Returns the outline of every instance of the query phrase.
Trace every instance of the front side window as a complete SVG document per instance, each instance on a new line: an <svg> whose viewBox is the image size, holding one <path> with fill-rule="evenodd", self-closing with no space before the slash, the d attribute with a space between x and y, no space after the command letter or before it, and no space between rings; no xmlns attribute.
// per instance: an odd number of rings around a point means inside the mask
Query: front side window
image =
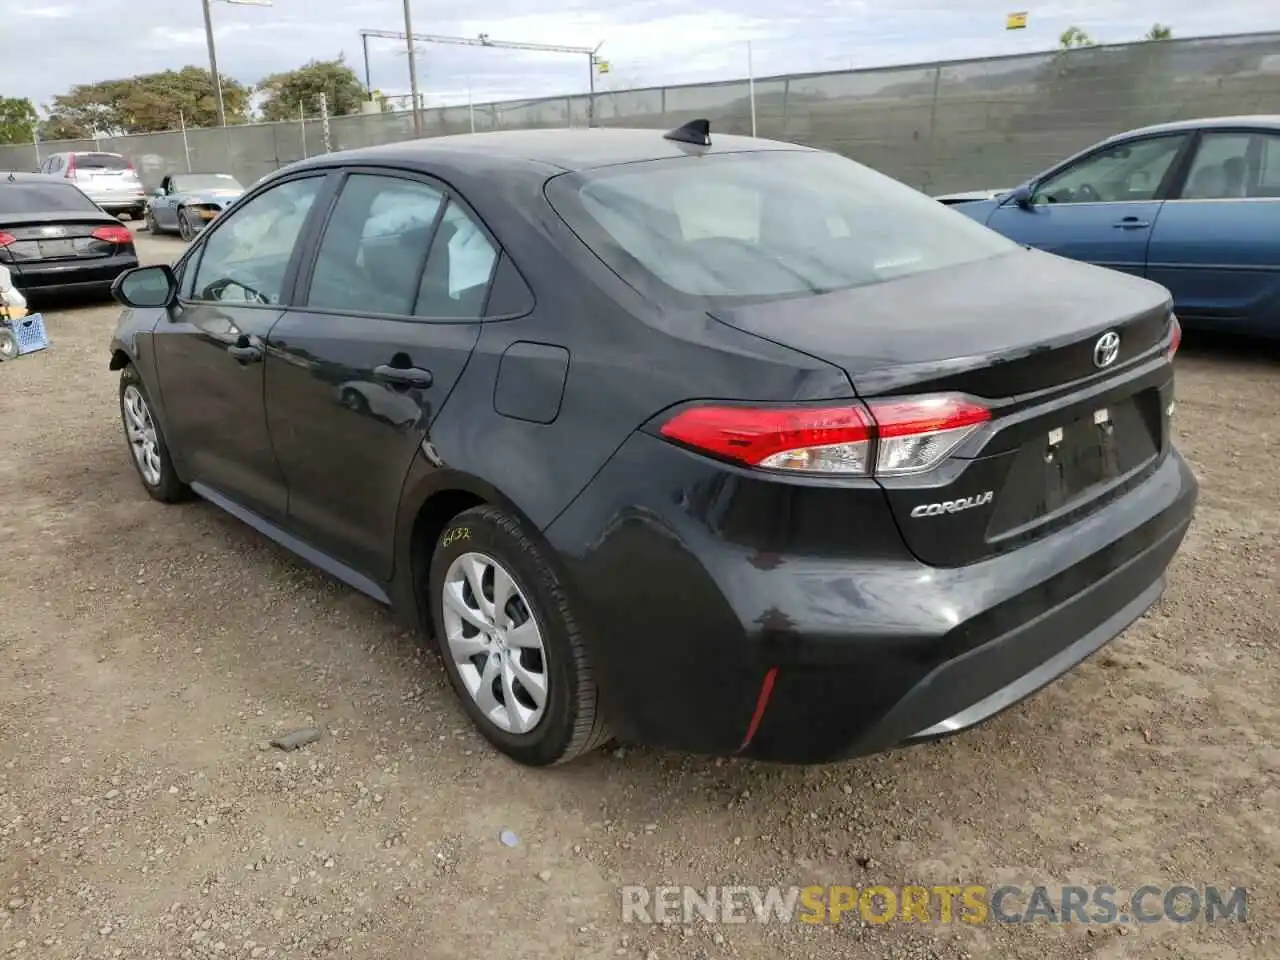
<svg viewBox="0 0 1280 960"><path fill-rule="evenodd" d="M205 301L274 304L281 302L285 277L294 247L324 178L317 176L287 182L271 188L226 215L206 238L195 272L192 299Z"/></svg>
<svg viewBox="0 0 1280 960"><path fill-rule="evenodd" d="M1187 138L1188 134L1176 134L1114 145L1088 156L1037 185L1033 198L1034 204L1085 203L1149 201L1154 198Z"/></svg>
<svg viewBox="0 0 1280 960"><path fill-rule="evenodd" d="M411 316L437 216L444 199L442 192L422 182L381 175L355 174L349 176L324 232L314 269L307 303L311 308L384 315Z"/></svg>
<svg viewBox="0 0 1280 960"><path fill-rule="evenodd" d="M729 301L821 294L995 257L1018 250L1017 245L906 185L841 156L817 151L763 151L649 161L554 178L546 192L556 210L609 266L625 278L645 283L653 280L678 295Z"/></svg>

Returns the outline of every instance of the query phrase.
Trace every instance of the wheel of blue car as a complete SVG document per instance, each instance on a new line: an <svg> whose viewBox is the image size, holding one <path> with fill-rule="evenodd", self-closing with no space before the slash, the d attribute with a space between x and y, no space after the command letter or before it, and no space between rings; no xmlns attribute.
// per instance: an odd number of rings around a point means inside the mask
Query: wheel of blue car
<svg viewBox="0 0 1280 960"><path fill-rule="evenodd" d="M195 236L195 231L190 221L187 210L184 208L178 211L177 218L180 236L185 242L191 242Z"/></svg>
<svg viewBox="0 0 1280 960"><path fill-rule="evenodd" d="M435 543L428 580L428 596L434 630L449 679L475 725L494 746L516 761L533 767L567 762L602 745L609 737L600 703L594 673L566 591L544 551L518 521L493 506L482 506L463 512L450 522Z"/></svg>
<svg viewBox="0 0 1280 960"><path fill-rule="evenodd" d="M148 208L145 214L145 225L147 230L154 235L159 233L160 231L152 210Z"/></svg>
<svg viewBox="0 0 1280 960"><path fill-rule="evenodd" d="M142 380L133 366L128 366L121 373L119 394L122 420L133 463L141 481L148 494L160 502L173 503L186 499L190 493L189 488L179 478L174 468L162 430L152 411L150 400Z"/></svg>

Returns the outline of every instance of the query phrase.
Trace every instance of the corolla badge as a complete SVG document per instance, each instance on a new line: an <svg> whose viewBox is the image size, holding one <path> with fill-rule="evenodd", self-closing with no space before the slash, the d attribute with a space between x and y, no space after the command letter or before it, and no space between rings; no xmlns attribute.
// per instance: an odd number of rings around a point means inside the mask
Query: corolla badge
<svg viewBox="0 0 1280 960"><path fill-rule="evenodd" d="M955 513L985 505L991 503L993 499L993 491L989 490L982 493L958 499L919 505L911 510L910 517L915 518L922 518Z"/></svg>
<svg viewBox="0 0 1280 960"><path fill-rule="evenodd" d="M1094 346L1093 359L1095 366L1100 369L1110 366L1117 359L1120 345L1120 337L1115 331L1108 331L1100 337Z"/></svg>

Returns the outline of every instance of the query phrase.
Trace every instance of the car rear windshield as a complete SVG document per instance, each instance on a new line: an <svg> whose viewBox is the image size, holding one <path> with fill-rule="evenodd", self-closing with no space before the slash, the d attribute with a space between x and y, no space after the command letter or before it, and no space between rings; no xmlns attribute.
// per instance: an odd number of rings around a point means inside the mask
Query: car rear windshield
<svg viewBox="0 0 1280 960"><path fill-rule="evenodd" d="M685 157L619 165L552 179L546 195L563 218L608 265L627 280L689 297L736 301L827 293L999 256L1017 249L1017 245L906 185L841 156L817 151L772 150Z"/></svg>
<svg viewBox="0 0 1280 960"><path fill-rule="evenodd" d="M173 179L176 189L183 192L192 191L219 190L243 190L242 185L231 174L184 174Z"/></svg>
<svg viewBox="0 0 1280 960"><path fill-rule="evenodd" d="M130 169L130 162L123 157L118 155L102 153L82 153L75 155L75 166L79 169L87 169L117 171L124 171Z"/></svg>
<svg viewBox="0 0 1280 960"><path fill-rule="evenodd" d="M7 183L0 180L0 216L64 212L79 213L97 212L99 208L84 194L74 186L50 178L50 182L27 182Z"/></svg>

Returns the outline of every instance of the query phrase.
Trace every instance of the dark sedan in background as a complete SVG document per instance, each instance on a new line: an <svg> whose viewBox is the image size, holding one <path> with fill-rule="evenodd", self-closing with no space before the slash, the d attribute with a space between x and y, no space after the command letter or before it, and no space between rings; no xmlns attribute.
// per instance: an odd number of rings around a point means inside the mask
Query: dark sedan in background
<svg viewBox="0 0 1280 960"><path fill-rule="evenodd" d="M111 345L125 437L145 491L166 503L194 492L435 634L451 682L477 728L511 758L540 766L570 760L610 737L692 751L798 762L826 761L938 737L976 725L1056 678L1121 633L1157 600L1193 513L1198 483L1173 445L1174 355L1180 333L1165 290L1144 280L1024 249L907 187L845 158L796 145L710 133L705 121L670 132L610 129L519 131L435 138L313 158L264 178L175 262L129 272L115 290L127 309Z"/></svg>
<svg viewBox="0 0 1280 960"><path fill-rule="evenodd" d="M1167 123L1115 136L1074 156L1008 192L957 194L935 198L1019 243L1156 281L1172 292L1175 308L1184 326L1280 339L1280 116L1238 116Z"/></svg>
<svg viewBox="0 0 1280 960"><path fill-rule="evenodd" d="M190 241L229 206L244 193L244 187L234 176L224 173L187 173L166 175L148 203L145 219L148 229L154 234L165 232L177 232L185 241Z"/></svg>
<svg viewBox="0 0 1280 960"><path fill-rule="evenodd" d="M131 231L97 205L72 182L39 174L0 172L0 262L9 269L15 287L29 299L45 294L84 293L106 295L119 274L139 265Z"/></svg>

